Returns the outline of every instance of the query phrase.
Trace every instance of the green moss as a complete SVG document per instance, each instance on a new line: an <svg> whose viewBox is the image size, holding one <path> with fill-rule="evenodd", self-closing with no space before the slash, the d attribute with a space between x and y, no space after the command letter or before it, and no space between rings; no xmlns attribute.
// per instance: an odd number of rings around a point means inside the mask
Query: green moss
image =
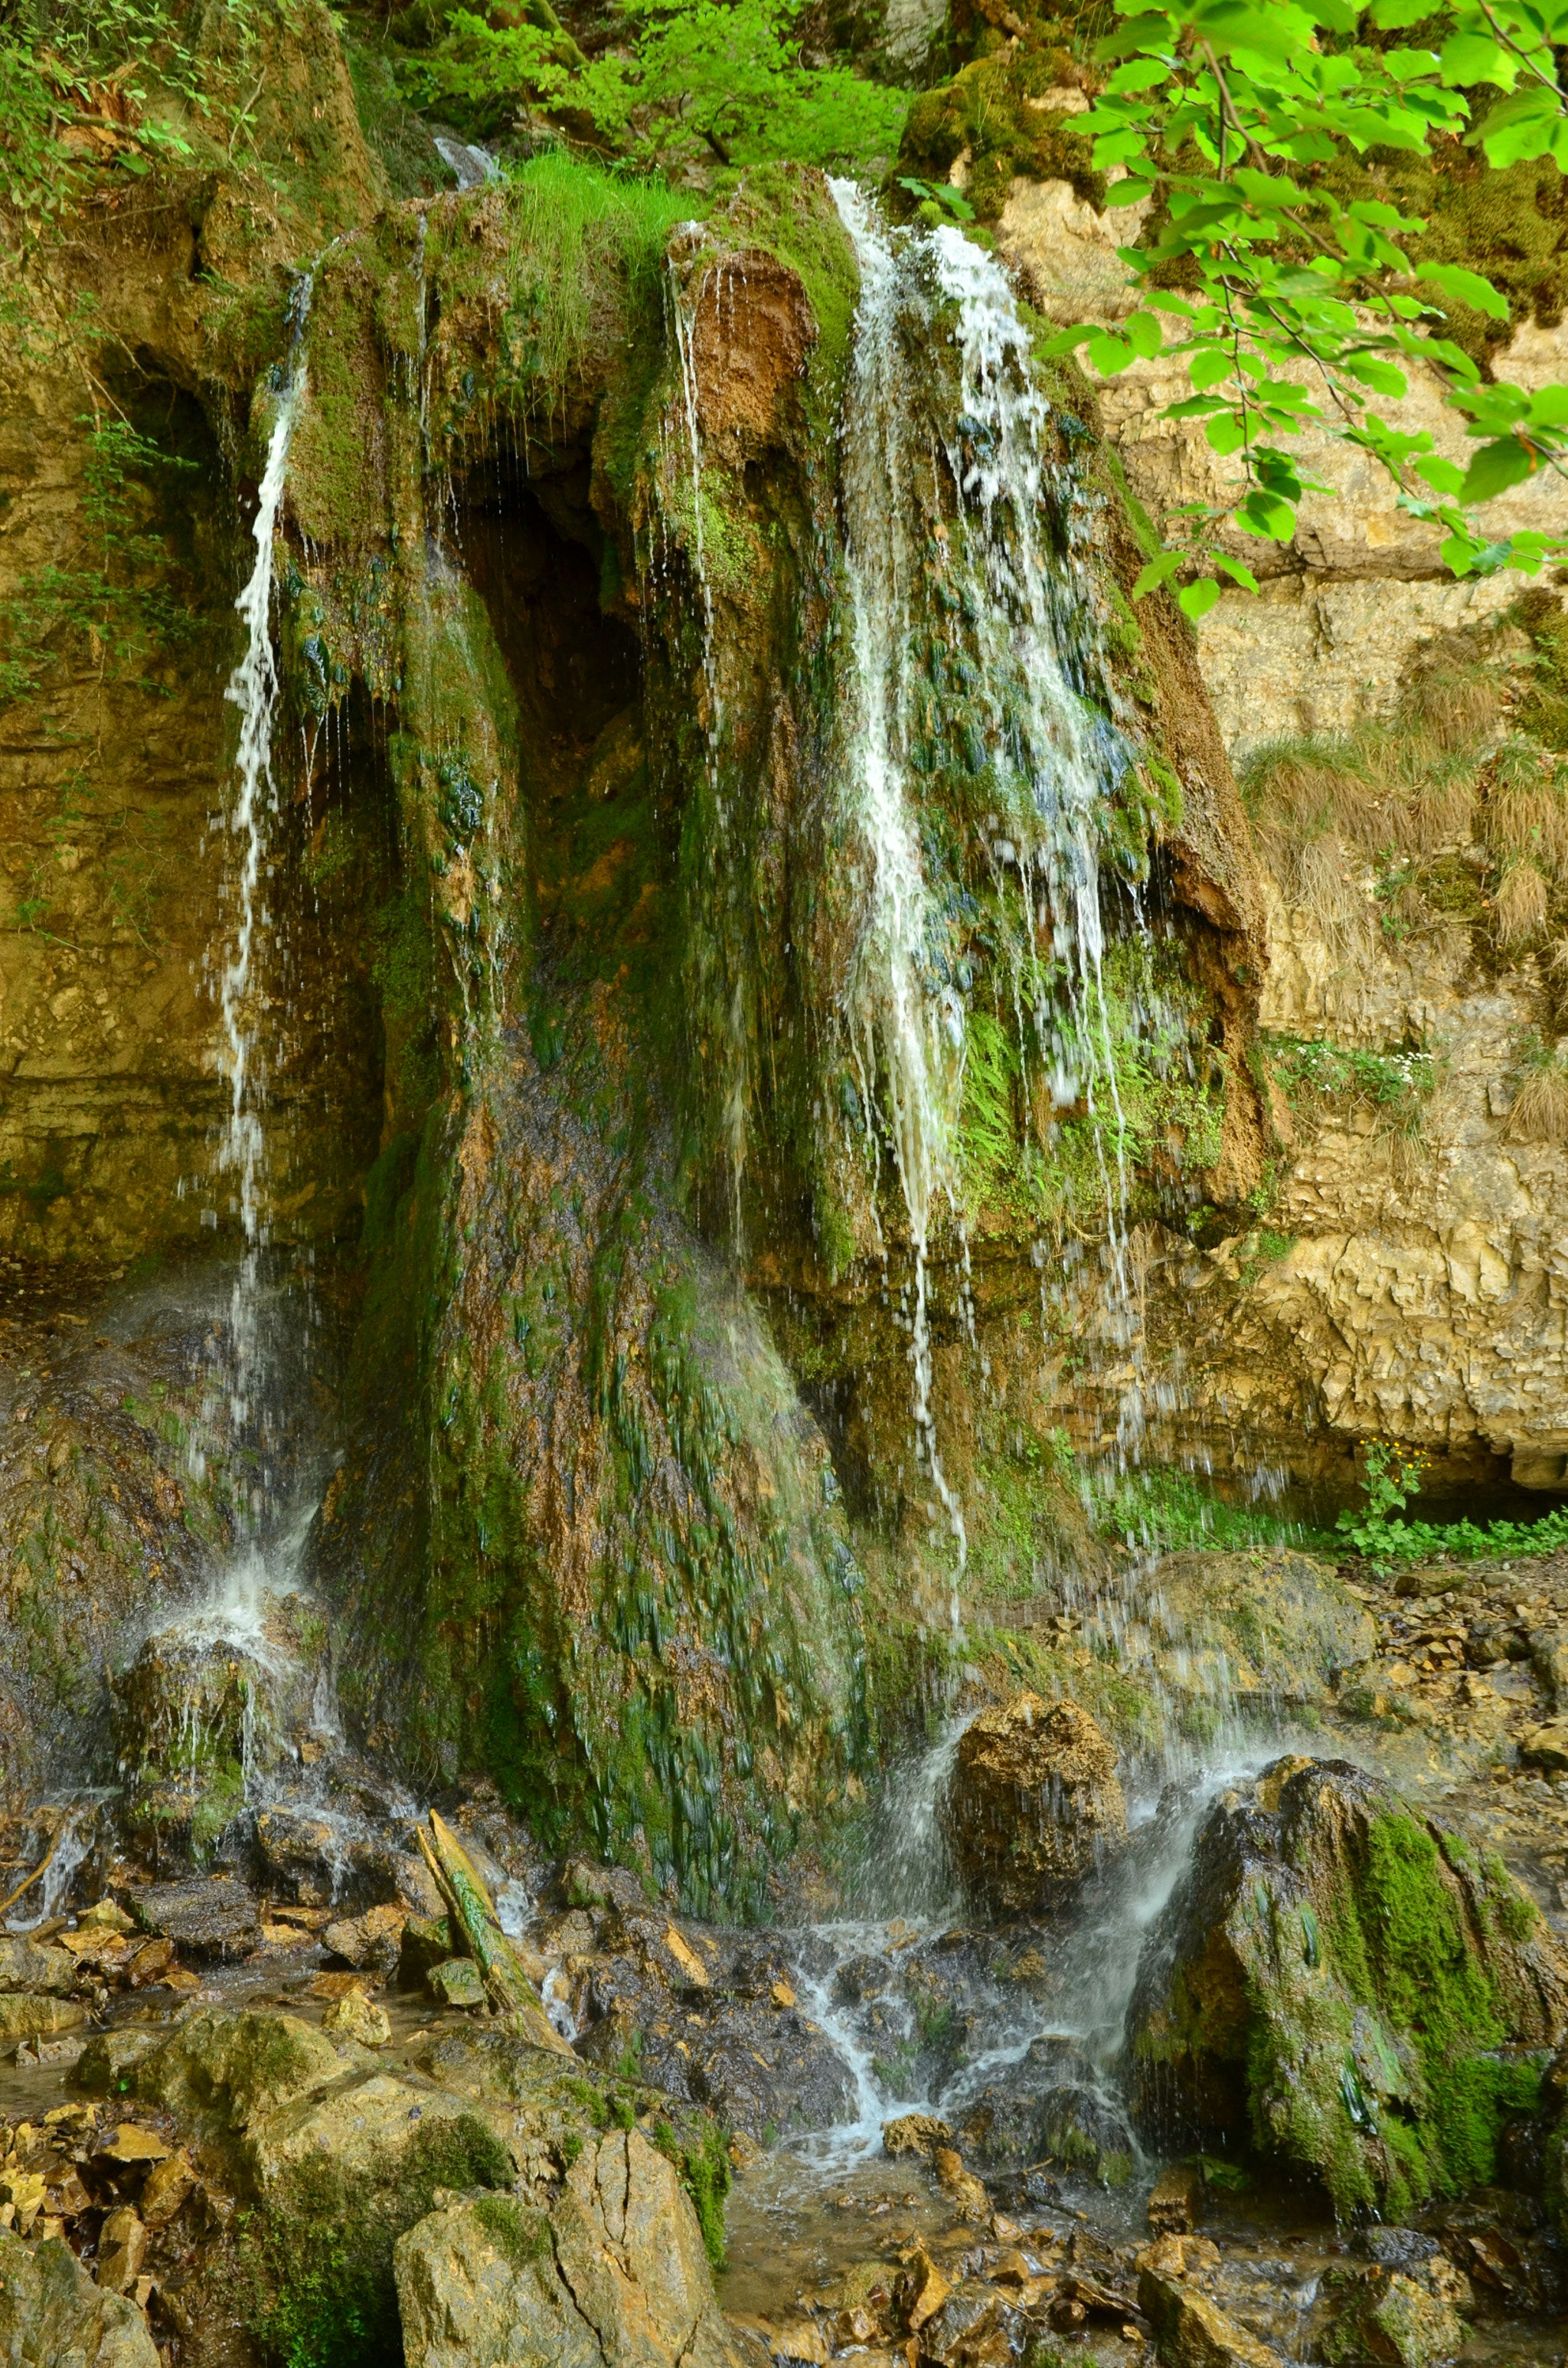
<svg viewBox="0 0 1568 2368"><path fill-rule="evenodd" d="M682 2177L696 2211L709 2260L717 2271L725 2267L725 2202L732 2181L732 2171L723 2135L715 2124L708 2127L699 2148L686 2150Z"/></svg>
<svg viewBox="0 0 1568 2368"><path fill-rule="evenodd" d="M477 2199L472 2208L475 2219L515 2271L549 2260L552 2251L549 2218L544 2213L527 2208L506 2194L487 2194Z"/></svg>
<svg viewBox="0 0 1568 2368"><path fill-rule="evenodd" d="M335 2159L292 2166L265 2206L244 2216L239 2228L235 2273L240 2316L271 2368L375 2368L396 2352L400 2339L391 2258L396 2237L433 2209L434 2190L509 2187L515 2173L509 2157L483 2121L465 2113L455 2120L423 2125L391 2174L381 2181L348 2178ZM520 2211L512 2241L526 2248L529 2236Z"/></svg>

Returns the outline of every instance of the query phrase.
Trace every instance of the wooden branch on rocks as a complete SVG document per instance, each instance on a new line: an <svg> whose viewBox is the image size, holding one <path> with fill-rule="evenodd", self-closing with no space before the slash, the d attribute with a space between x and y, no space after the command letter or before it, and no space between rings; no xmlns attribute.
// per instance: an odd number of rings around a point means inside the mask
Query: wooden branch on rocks
<svg viewBox="0 0 1568 2368"><path fill-rule="evenodd" d="M416 1827L418 1845L448 1906L454 1937L478 1967L495 2008L515 2018L518 2034L536 2046L570 2056L572 2050L551 2024L510 1940L505 1933L483 1880L458 1839L434 1810L429 1813L429 1835Z"/></svg>

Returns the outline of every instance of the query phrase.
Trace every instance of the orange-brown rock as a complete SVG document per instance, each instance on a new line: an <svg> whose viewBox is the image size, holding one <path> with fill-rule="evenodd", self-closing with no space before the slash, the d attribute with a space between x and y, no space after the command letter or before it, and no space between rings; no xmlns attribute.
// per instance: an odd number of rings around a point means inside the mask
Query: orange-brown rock
<svg viewBox="0 0 1568 2368"><path fill-rule="evenodd" d="M942 1806L942 1825L959 1874L970 1895L991 1909L1017 1912L1038 1907L1083 1879L1126 1835L1125 1802L1116 1772L1116 1753L1088 1713L1069 1700L1051 1705L1028 1691L975 1719L960 1739L953 1777Z"/></svg>

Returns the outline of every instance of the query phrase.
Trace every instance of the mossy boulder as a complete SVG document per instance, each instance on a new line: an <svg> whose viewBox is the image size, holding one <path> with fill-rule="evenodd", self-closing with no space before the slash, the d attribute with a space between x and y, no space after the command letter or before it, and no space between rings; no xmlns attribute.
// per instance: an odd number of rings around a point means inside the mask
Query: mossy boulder
<svg viewBox="0 0 1568 2368"><path fill-rule="evenodd" d="M1162 2140L1220 2142L1278 2153L1320 2176L1338 2210L1393 2211L1494 2179L1504 2124L1537 2101L1545 2058L1568 2026L1568 1959L1528 1896L1496 1858L1484 1857L1407 1803L1387 1782L1345 1762L1284 1758L1216 1802L1197 1835L1188 1869L1146 1941L1127 2023L1130 2095L1141 2127Z"/></svg>

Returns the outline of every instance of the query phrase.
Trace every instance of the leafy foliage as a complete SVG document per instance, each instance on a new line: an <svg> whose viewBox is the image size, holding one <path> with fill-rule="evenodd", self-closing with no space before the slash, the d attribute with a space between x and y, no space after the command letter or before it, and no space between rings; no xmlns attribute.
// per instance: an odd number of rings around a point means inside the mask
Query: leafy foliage
<svg viewBox="0 0 1568 2368"><path fill-rule="evenodd" d="M1544 155L1568 165L1568 118L1552 49L1568 21L1520 0L1457 0L1434 15L1418 0L1378 0L1365 20L1350 0L1185 0L1161 11L1118 0L1122 23L1096 52L1111 70L1095 106L1067 128L1092 140L1096 168L1120 173L1108 199L1119 210L1154 199L1151 235L1122 251L1144 301L1115 331L1085 324L1055 340L1058 351L1086 344L1090 361L1106 376L1165 353L1185 359L1191 391L1166 416L1202 420L1212 450L1241 464L1221 502L1186 506L1181 535L1142 571L1138 593L1197 568L1176 596L1190 617L1201 617L1219 597L1221 575L1256 590L1252 570L1217 540L1227 526L1263 541L1290 541L1301 498L1314 489L1282 442L1310 424L1369 452L1392 477L1403 509L1441 525L1445 563L1458 575L1511 567L1533 574L1562 542L1538 531L1488 542L1469 513L1544 468L1561 472L1568 445L1568 387L1525 388L1490 380L1444 328L1443 302L1506 320L1507 302L1483 276L1454 262L1414 262L1407 247L1426 224L1379 198L1335 196L1326 171L1346 154L1426 151L1445 137L1480 145L1494 168ZM1369 404L1404 395L1410 362L1432 369L1480 448L1465 471L1436 450L1431 434L1397 432ZM1420 26L1421 45L1381 44L1375 36ZM1474 122L1476 89L1497 92Z"/></svg>
<svg viewBox="0 0 1568 2368"><path fill-rule="evenodd" d="M1527 1556L1554 1552L1568 1543L1568 1512L1557 1509L1533 1523L1493 1522L1483 1529L1467 1520L1448 1525L1403 1519L1410 1497L1417 1493L1428 1459L1420 1453L1374 1440L1365 1448L1366 1506L1358 1510L1347 1509L1339 1514L1335 1527L1344 1540L1379 1568L1445 1556L1470 1559Z"/></svg>
<svg viewBox="0 0 1568 2368"><path fill-rule="evenodd" d="M600 142L645 164L668 167L697 156L740 166L782 156L822 165L865 168L895 151L906 105L905 94L864 79L845 65L809 66L802 62L793 0L624 0L627 44L588 60L552 20L497 29L478 13L460 6L449 10L444 36L428 52L403 68L409 95L422 107L443 102L492 123L517 108L556 110Z"/></svg>

